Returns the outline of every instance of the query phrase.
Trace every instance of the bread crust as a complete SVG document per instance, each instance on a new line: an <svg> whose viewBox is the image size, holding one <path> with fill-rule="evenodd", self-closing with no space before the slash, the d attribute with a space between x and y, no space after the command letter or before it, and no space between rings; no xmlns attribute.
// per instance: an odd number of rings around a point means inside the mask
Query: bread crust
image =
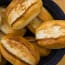
<svg viewBox="0 0 65 65"><path fill-rule="evenodd" d="M22 65L27 65L27 64L21 61L17 58L11 54L6 50L5 49L2 45L3 44L0 44L1 52L2 56L9 62L14 65L16 65L16 63Z"/></svg>
<svg viewBox="0 0 65 65"><path fill-rule="evenodd" d="M64 48L65 46L65 21L63 20L54 20L52 21L45 22L41 25L39 25L41 26L37 28L36 33L36 38L38 42L38 46L39 45L43 47L45 47L51 49L55 49Z"/></svg>
<svg viewBox="0 0 65 65"><path fill-rule="evenodd" d="M39 18L43 21L53 20L53 16L48 12L46 8L43 7L45 6L43 6L38 16L38 18Z"/></svg>
<svg viewBox="0 0 65 65"><path fill-rule="evenodd" d="M1 41L2 45L6 50L7 51L8 51L14 59L16 58L21 59L19 60L23 61L28 64L32 65L36 65L39 61L40 57L38 52L35 46L32 45L32 44L22 37L19 36L15 34L9 34L5 36L4 36ZM13 60L13 61L14 62L16 60ZM7 54L6 55L9 57ZM7 57L6 59L8 59ZM10 61L12 62L12 60ZM1 51L2 51L2 50L1 49ZM4 56L5 56L5 55L4 54ZM12 55L13 55L14 56L12 56Z"/></svg>
<svg viewBox="0 0 65 65"><path fill-rule="evenodd" d="M29 25L29 22L37 16L40 12L42 5L42 4L41 0L26 0L28 1L24 0L19 0L21 1L17 0L14 0L17 2L12 1L10 5L7 7L6 12L6 16L7 22L8 22L10 26L12 26L13 29L19 29L25 27L28 23ZM13 3L15 4L11 6L12 3Z"/></svg>

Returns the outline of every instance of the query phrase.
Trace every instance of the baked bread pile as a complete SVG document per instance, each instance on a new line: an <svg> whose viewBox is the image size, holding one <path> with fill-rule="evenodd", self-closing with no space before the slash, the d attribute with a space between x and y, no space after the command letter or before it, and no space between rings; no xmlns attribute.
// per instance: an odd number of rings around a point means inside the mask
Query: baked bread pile
<svg viewBox="0 0 65 65"><path fill-rule="evenodd" d="M12 2L6 7L8 8L0 8L0 60L1 58L0 63L1 65L5 65L5 64L7 61L14 65L37 65L39 63L40 59L40 57L44 57L49 55L50 54L52 49L58 49L65 48L65 20L55 20L53 17L47 10L43 5L42 0L12 0ZM4 64L2 63L3 61L4 63Z"/></svg>

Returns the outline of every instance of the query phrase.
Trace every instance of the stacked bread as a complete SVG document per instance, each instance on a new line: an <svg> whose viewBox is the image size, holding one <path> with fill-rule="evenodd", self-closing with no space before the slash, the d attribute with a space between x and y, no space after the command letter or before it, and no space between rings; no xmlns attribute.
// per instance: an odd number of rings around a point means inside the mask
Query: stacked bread
<svg viewBox="0 0 65 65"><path fill-rule="evenodd" d="M3 9L5 10L2 10L0 22L1 27L0 25L0 28L1 32L5 34L2 37L1 35L0 46L0 50L1 58L3 57L12 64L15 65L37 65L39 63L40 59L40 57L44 57L49 55L51 51L51 49L56 49L65 48L65 20L54 20L54 18L52 16L43 5L42 0L14 0L7 6L8 7ZM29 32L31 32L31 35L28 35ZM2 65L2 63L0 64ZM5 65L4 63L3 65Z"/></svg>

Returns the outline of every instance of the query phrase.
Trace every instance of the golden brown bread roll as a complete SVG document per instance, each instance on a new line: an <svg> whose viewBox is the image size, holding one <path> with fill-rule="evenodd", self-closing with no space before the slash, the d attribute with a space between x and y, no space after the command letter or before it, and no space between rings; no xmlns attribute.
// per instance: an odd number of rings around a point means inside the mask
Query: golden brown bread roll
<svg viewBox="0 0 65 65"><path fill-rule="evenodd" d="M40 56L44 56L42 57L47 56L50 54L51 50L44 47L40 47L37 43L37 42L34 37L30 36L29 37L25 37L26 39L34 45L36 46L40 53Z"/></svg>
<svg viewBox="0 0 65 65"><path fill-rule="evenodd" d="M30 21L35 18L40 12L42 5L42 1L40 0L13 0L7 8L6 11L6 19L10 26L14 29L20 29L24 27L28 24L30 23L28 22L32 22Z"/></svg>
<svg viewBox="0 0 65 65"><path fill-rule="evenodd" d="M42 22L39 18L36 18L30 22L28 26L27 26L29 30L33 33L35 33L36 29Z"/></svg>
<svg viewBox="0 0 65 65"><path fill-rule="evenodd" d="M36 30L36 40L38 41L38 45L43 46L41 47L45 47L51 49L55 49L64 48L65 46L65 20L51 20L53 21L42 22L44 23L40 25Z"/></svg>
<svg viewBox="0 0 65 65"><path fill-rule="evenodd" d="M0 45L1 51L2 56L8 61L12 64L15 65L17 65L14 63L18 63L18 60L19 62L19 64L22 65L27 65L23 62L19 61L17 57L16 59L14 55L14 58L13 55L12 55L8 52L6 51L2 45ZM5 56L6 56L6 57L5 58Z"/></svg>
<svg viewBox="0 0 65 65"><path fill-rule="evenodd" d="M39 18L43 21L53 20L53 18L51 14L45 9L47 8L42 7L41 11L38 16L38 18Z"/></svg>
<svg viewBox="0 0 65 65"><path fill-rule="evenodd" d="M25 62L19 61L19 59L12 55L4 49L4 48L0 43L1 52L2 56L8 61L12 64L14 65L18 64L16 65L27 65Z"/></svg>
<svg viewBox="0 0 65 65"><path fill-rule="evenodd" d="M36 47L25 39L22 37L14 34L9 34L3 37L1 41L1 52L4 58L7 59L8 61L11 62L12 64L15 64L15 61L16 63L18 62L18 63L21 63L23 65L23 64L26 65L26 64L29 64L29 65L36 65L39 61L40 60L40 55L39 55L39 52L38 49L36 49ZM17 62L16 61L17 61Z"/></svg>
<svg viewBox="0 0 65 65"><path fill-rule="evenodd" d="M3 13L2 20L2 24L0 28L1 31L6 34L10 33L19 34L23 36L26 32L26 29L24 28L19 30L15 30L6 22L5 13L4 11Z"/></svg>

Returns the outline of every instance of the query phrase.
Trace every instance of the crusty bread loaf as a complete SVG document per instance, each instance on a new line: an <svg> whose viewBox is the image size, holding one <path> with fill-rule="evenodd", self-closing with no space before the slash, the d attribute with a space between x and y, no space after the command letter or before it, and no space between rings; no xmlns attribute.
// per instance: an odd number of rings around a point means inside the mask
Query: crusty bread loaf
<svg viewBox="0 0 65 65"><path fill-rule="evenodd" d="M28 23L29 25L29 22L33 19L39 14L41 10L42 4L41 0L15 0L15 3L14 1L14 0L13 0L9 6L7 7L6 12L6 16L7 22L8 22L10 26L12 26L13 29L19 29L25 27Z"/></svg>
<svg viewBox="0 0 65 65"><path fill-rule="evenodd" d="M40 58L39 52L38 51L34 45L33 45L25 39L24 38L19 36L15 34L9 34L5 36L4 36L1 41L1 46L2 44L1 48L1 52L5 59L6 59L13 64L15 64L13 63L17 60L22 63L22 61L26 63L25 64L35 65L39 62ZM16 60L15 61L15 59L16 59Z"/></svg>
<svg viewBox="0 0 65 65"><path fill-rule="evenodd" d="M2 24L0 27L0 30L5 34L12 33L19 34L23 36L25 34L26 30L25 28L19 30L15 30L10 26L6 20L5 11L4 11L0 14L2 14L2 22L1 20ZM7 8L3 9L6 10L6 9Z"/></svg>
<svg viewBox="0 0 65 65"><path fill-rule="evenodd" d="M9 61L11 64L16 65L16 63L20 65L27 65L25 62L19 61L19 59L12 55L7 51L6 51L4 47L0 44L1 52L2 56L8 61Z"/></svg>
<svg viewBox="0 0 65 65"><path fill-rule="evenodd" d="M56 49L63 48L65 47L65 21L63 20L51 20L53 21L42 22L44 23L40 25L36 30L36 38L38 42L38 45L52 49Z"/></svg>
<svg viewBox="0 0 65 65"><path fill-rule="evenodd" d="M50 14L46 8L42 7L42 8L38 16L38 18L39 18L43 21L53 20L53 16Z"/></svg>

